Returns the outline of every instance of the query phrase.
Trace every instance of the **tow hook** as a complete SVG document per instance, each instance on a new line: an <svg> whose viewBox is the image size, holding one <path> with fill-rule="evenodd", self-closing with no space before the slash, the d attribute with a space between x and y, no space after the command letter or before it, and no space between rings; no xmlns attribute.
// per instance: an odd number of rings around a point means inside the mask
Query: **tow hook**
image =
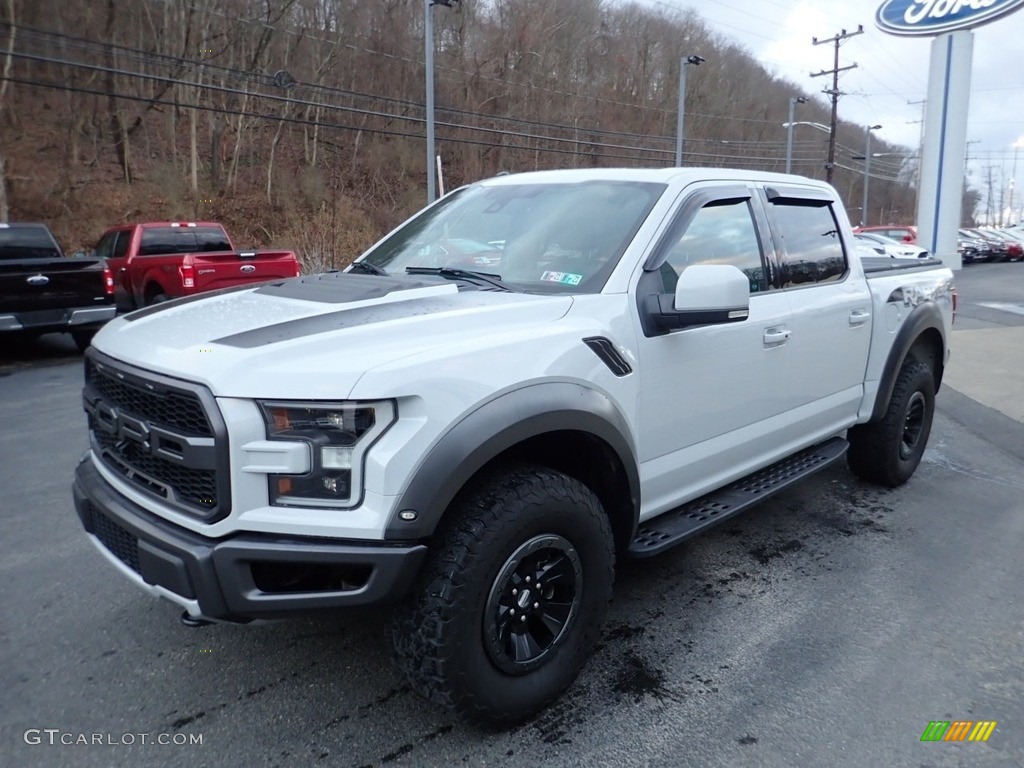
<svg viewBox="0 0 1024 768"><path fill-rule="evenodd" d="M180 617L180 620L183 625L192 628L196 628L206 626L212 624L213 622L192 616L188 611L183 611Z"/></svg>

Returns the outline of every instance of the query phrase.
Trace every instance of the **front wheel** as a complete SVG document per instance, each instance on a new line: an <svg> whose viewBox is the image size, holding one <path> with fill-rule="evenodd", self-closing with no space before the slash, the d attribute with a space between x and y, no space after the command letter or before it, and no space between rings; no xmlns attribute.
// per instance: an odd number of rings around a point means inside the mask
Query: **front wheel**
<svg viewBox="0 0 1024 768"><path fill-rule="evenodd" d="M848 432L849 443L848 463L852 471L862 479L888 487L896 487L906 482L915 471L922 457L929 435L934 414L935 396L935 379L931 366L924 362L912 359L905 362L897 378L886 413L879 421L851 428Z"/></svg>
<svg viewBox="0 0 1024 768"><path fill-rule="evenodd" d="M431 700L449 707L469 722L510 725L535 714L559 696L573 681L597 641L611 595L614 570L614 547L609 521L598 499L584 484L561 473L541 467L520 467L486 476L452 503L426 564L419 592L396 612L393 635L396 660L416 691Z"/></svg>

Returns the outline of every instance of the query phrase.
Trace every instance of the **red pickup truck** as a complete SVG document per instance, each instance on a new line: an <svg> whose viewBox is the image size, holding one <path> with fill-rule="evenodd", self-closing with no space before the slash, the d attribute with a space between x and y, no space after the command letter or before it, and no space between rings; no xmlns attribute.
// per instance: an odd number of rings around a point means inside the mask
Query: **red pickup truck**
<svg viewBox="0 0 1024 768"><path fill-rule="evenodd" d="M299 276L300 268L296 255L291 251L253 250L236 250L222 225L209 222L149 222L112 227L102 235L95 249L97 257L105 259L115 278L117 304L120 309L132 309L202 292L259 282Z"/></svg>

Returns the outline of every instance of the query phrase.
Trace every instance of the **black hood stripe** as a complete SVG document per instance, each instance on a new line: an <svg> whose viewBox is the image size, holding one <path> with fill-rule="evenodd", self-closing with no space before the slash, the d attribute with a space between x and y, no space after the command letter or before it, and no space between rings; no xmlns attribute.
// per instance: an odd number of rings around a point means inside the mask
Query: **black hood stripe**
<svg viewBox="0 0 1024 768"><path fill-rule="evenodd" d="M506 295L483 292L468 292L391 302L372 306L345 309L316 316L287 321L215 339L213 343L240 348L253 348L338 330L432 314L445 311L469 309L493 305L496 297Z"/></svg>

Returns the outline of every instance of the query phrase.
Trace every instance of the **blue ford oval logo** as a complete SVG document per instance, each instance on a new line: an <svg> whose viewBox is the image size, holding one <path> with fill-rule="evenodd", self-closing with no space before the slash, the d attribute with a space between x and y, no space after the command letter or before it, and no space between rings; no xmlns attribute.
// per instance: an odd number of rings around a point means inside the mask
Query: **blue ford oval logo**
<svg viewBox="0 0 1024 768"><path fill-rule="evenodd" d="M1024 6L1024 0L885 0L876 13L876 25L884 31L900 36L934 36L958 30L976 27L995 20Z"/></svg>

